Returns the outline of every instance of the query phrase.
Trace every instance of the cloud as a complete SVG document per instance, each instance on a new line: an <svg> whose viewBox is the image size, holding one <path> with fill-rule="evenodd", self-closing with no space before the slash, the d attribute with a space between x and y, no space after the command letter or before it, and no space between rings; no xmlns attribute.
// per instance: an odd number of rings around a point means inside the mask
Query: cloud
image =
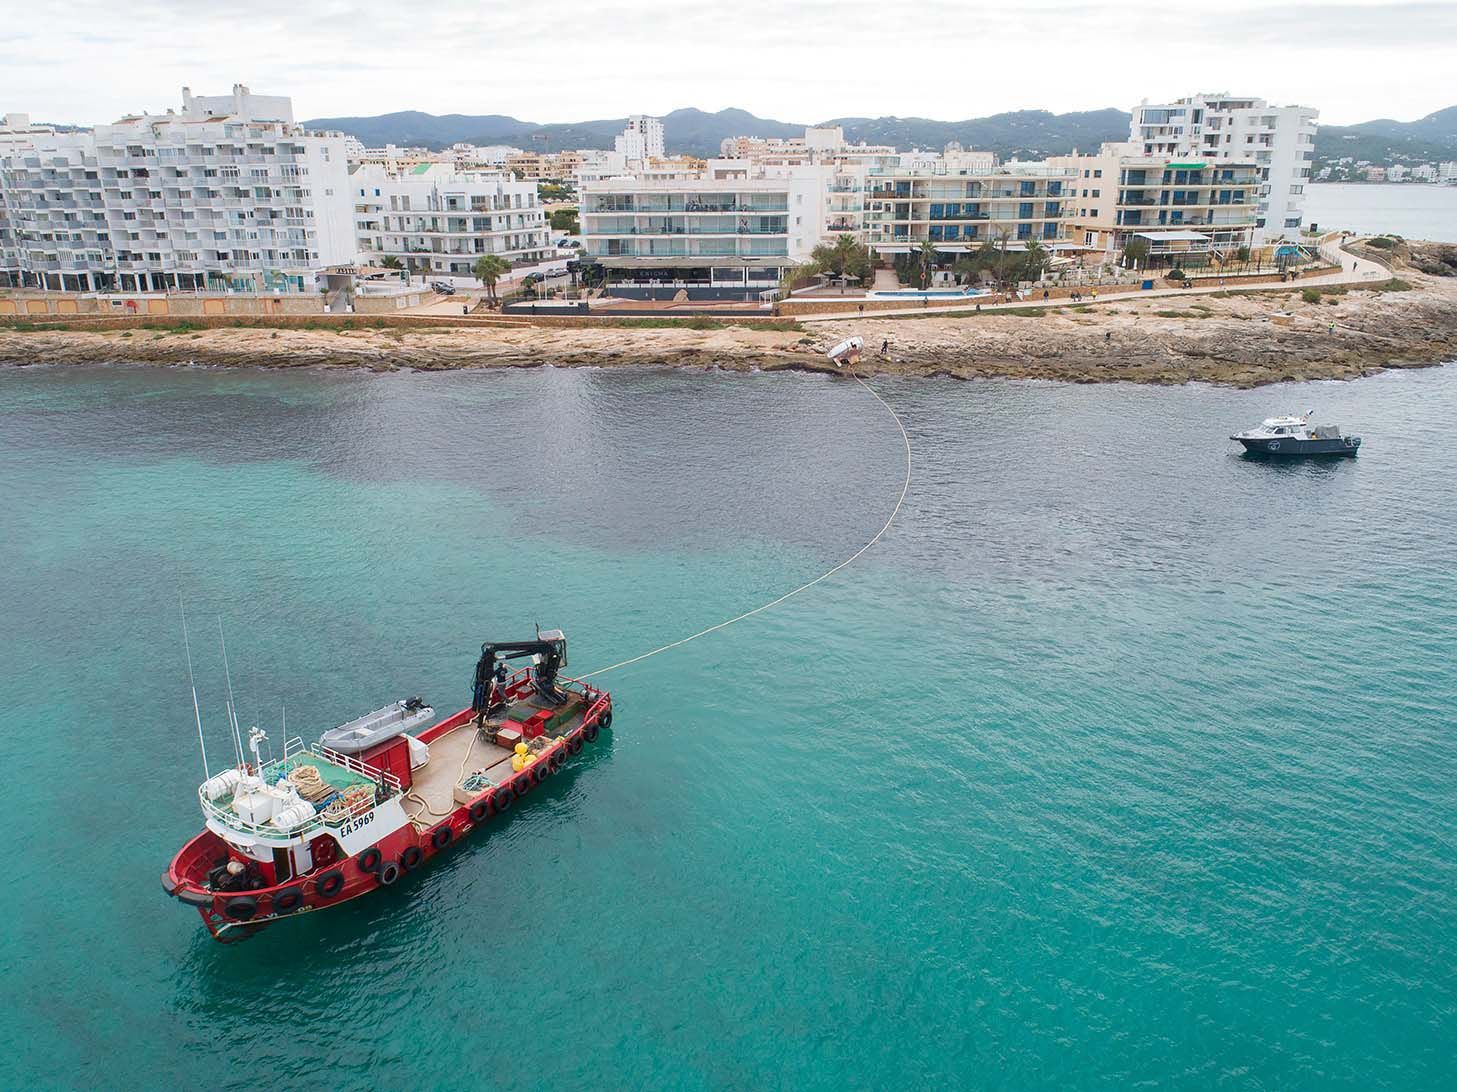
<svg viewBox="0 0 1457 1092"><path fill-rule="evenodd" d="M217 94L239 80L264 93L291 94L299 117L369 114L411 109L570 121L694 105L709 109L733 106L788 120L887 114L958 118L1032 106L1066 111L1218 89L1316 105L1330 121L1354 121L1377 115L1419 116L1457 100L1448 78L1457 38L1457 5L1442 3L1230 0L1219 7L1027 0L1003 6L938 0L891 6L880 0L742 0L732 5L671 4L631 0L540 6L441 0L419 5L261 0L227 8L177 0L141 0L124 8L98 0L72 0L63 23L8 36L0 50L0 108L80 122L109 121L123 112L176 105L180 86Z"/></svg>

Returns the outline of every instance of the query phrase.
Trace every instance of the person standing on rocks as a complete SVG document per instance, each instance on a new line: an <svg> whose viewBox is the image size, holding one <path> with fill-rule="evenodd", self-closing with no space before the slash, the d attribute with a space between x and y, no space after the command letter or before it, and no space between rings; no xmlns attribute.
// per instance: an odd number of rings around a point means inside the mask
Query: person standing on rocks
<svg viewBox="0 0 1457 1092"><path fill-rule="evenodd" d="M887 355L888 351L888 339L884 339L882 343L880 354L883 358Z"/></svg>

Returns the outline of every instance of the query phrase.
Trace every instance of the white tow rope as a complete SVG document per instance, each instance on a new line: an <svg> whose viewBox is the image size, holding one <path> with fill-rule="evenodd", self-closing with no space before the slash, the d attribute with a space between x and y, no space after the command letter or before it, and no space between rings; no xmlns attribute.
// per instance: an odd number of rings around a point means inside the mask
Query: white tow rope
<svg viewBox="0 0 1457 1092"><path fill-rule="evenodd" d="M805 591L850 565L877 543L889 529L899 513L906 497L911 479L911 448L907 432L898 414L872 387L857 375L851 373L852 378L880 402L896 423L902 437L905 453L905 472L903 484L894 507L884 524L871 539L853 554L830 569L779 597L745 612L692 634L639 655L579 676L584 679L593 677L640 662L661 653L678 647L772 608Z"/></svg>

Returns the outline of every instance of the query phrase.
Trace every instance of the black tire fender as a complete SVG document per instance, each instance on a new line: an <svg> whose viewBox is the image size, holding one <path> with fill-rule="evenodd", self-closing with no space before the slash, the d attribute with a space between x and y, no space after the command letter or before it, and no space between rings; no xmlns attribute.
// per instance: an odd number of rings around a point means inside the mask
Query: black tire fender
<svg viewBox="0 0 1457 1092"><path fill-rule="evenodd" d="M380 867L377 874L380 886L389 886L395 883L400 877L402 871L400 865L393 861L386 861Z"/></svg>
<svg viewBox="0 0 1457 1092"><path fill-rule="evenodd" d="M484 798L477 801L471 805L468 813L470 818L473 823L480 823L485 821L488 817L490 813L490 798Z"/></svg>
<svg viewBox="0 0 1457 1092"><path fill-rule="evenodd" d="M258 900L251 896L241 896L230 899L224 904L223 911L226 916L236 921L249 921L256 915L258 908Z"/></svg>
<svg viewBox="0 0 1457 1092"><path fill-rule="evenodd" d="M548 761L549 766L552 773L558 772L566 761L566 755L564 749L559 746L552 754Z"/></svg>
<svg viewBox="0 0 1457 1092"><path fill-rule="evenodd" d="M370 846L360 853L357 859L358 865L362 871L376 873L381 866L383 861L382 853L378 846Z"/></svg>
<svg viewBox="0 0 1457 1092"><path fill-rule="evenodd" d="M601 729L610 729L613 717L612 709L610 707L599 716L597 723Z"/></svg>
<svg viewBox="0 0 1457 1092"><path fill-rule="evenodd" d="M418 845L409 845L402 853L398 863L401 870L406 871L414 869L420 862L424 853Z"/></svg>
<svg viewBox="0 0 1457 1092"><path fill-rule="evenodd" d="M577 755L582 751L584 744L581 731L579 730L568 737L567 744L568 751L573 755Z"/></svg>
<svg viewBox="0 0 1457 1092"><path fill-rule="evenodd" d="M588 743L592 743L598 738L599 730L599 724L595 721L584 726L582 730L583 739Z"/></svg>
<svg viewBox="0 0 1457 1092"><path fill-rule="evenodd" d="M432 833L431 840L431 844L436 850L440 850L448 846L453 839L454 833L453 829L448 823L439 827Z"/></svg>
<svg viewBox="0 0 1457 1092"><path fill-rule="evenodd" d="M339 894L345 885L345 876L340 869L334 868L320 875L315 881L315 892L322 898L332 898Z"/></svg>
<svg viewBox="0 0 1457 1092"><path fill-rule="evenodd" d="M304 891L300 885L279 890L273 895L272 902L273 911L278 914L289 914L298 909L304 902Z"/></svg>

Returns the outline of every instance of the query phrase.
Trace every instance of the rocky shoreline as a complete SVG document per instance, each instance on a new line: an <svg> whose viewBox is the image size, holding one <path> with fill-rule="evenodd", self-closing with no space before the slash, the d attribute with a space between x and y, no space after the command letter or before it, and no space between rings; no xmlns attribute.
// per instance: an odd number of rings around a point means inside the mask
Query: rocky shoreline
<svg viewBox="0 0 1457 1092"><path fill-rule="evenodd" d="M827 347L852 334L862 335L870 350L860 369L864 373L961 378L1008 377L1084 382L1125 381L1166 385L1197 381L1247 387L1288 380L1350 379L1395 367L1419 367L1457 360L1457 280L1403 273L1410 290L1375 290L1362 286L1119 300L1099 304L952 317L886 318L814 323L801 329L558 327L332 329L223 328L103 332L0 329L0 362L15 364L88 364L111 362L268 367L356 368L379 371L501 367L649 365L699 368L834 371L822 354Z"/></svg>

